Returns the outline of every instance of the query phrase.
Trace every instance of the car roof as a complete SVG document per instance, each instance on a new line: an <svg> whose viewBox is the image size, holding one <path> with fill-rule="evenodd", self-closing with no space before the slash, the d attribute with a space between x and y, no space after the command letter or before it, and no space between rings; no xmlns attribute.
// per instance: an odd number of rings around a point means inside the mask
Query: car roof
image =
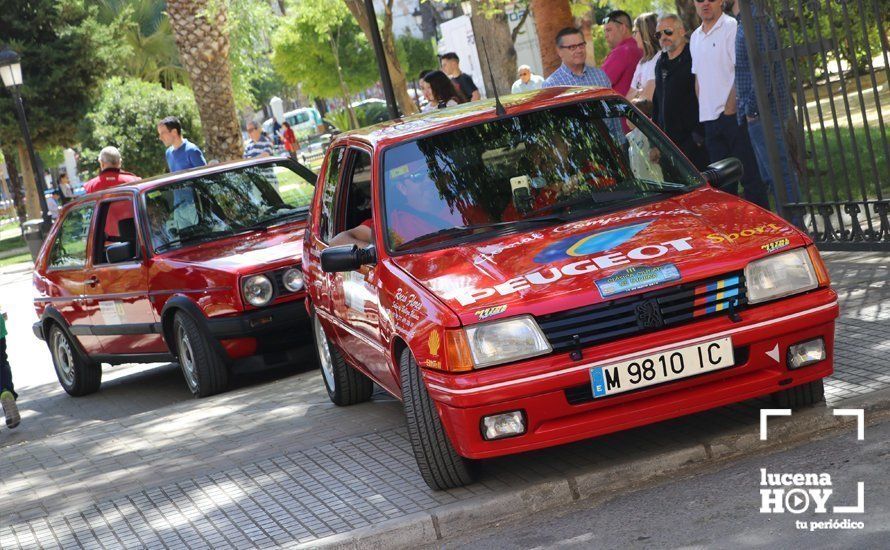
<svg viewBox="0 0 890 550"><path fill-rule="evenodd" d="M337 145L341 140L354 139L364 141L375 147L382 147L395 142L408 141L423 134L434 133L444 129L497 119L494 98L487 99L409 116L340 134L331 145ZM596 87L571 87L562 86L542 89L525 93L501 96L501 101L509 116L543 108L590 99L610 97L620 97L611 89Z"/></svg>

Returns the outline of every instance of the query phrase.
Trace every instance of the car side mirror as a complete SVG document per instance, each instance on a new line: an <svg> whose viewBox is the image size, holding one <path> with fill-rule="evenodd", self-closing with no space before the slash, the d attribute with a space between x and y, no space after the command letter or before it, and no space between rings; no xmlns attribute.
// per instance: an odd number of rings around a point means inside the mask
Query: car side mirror
<svg viewBox="0 0 890 550"><path fill-rule="evenodd" d="M377 260L376 250L374 246L370 246L366 248L360 248L354 245L347 245L330 247L322 251L320 257L321 266L323 271L328 273L354 271L358 269L363 265L375 264Z"/></svg>
<svg viewBox="0 0 890 550"><path fill-rule="evenodd" d="M138 256L136 243L130 242L123 242L111 245L106 250L107 262L113 264L126 262L136 260Z"/></svg>
<svg viewBox="0 0 890 550"><path fill-rule="evenodd" d="M711 185L718 188L721 188L738 183L744 175L744 169L740 160L734 157L730 157L713 163L709 165L707 170L703 171L702 174Z"/></svg>

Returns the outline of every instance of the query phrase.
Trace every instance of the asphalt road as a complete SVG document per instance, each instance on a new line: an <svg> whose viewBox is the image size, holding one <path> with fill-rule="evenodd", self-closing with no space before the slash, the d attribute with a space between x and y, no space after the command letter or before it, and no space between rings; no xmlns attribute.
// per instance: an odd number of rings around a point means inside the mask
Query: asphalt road
<svg viewBox="0 0 890 550"><path fill-rule="evenodd" d="M890 421L865 428L865 441L857 441L854 430L773 455L756 457L646 488L608 500L560 509L515 523L502 524L478 533L450 541L438 547L483 549L528 548L570 549L575 548L805 548L809 550L849 548L889 548L890 538ZM813 501L803 513L764 514L760 512L762 467L769 473L828 473L832 486L808 486L803 489L833 490L826 503L826 513L815 513ZM844 519L865 524L863 529L818 529L809 532L810 523ZM857 500L857 484L864 481L864 513L832 513L833 506L854 506ZM794 500L799 493L790 498L791 506L804 507L803 500ZM797 522L806 523L806 529L798 529Z"/></svg>

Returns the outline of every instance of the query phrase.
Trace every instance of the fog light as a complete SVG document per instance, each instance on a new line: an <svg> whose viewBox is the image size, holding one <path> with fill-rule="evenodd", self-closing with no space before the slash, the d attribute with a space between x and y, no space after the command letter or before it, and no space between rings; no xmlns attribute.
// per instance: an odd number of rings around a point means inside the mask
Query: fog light
<svg viewBox="0 0 890 550"><path fill-rule="evenodd" d="M482 418L482 432L484 439L489 440L499 439L524 434L526 429L524 416L521 410L484 417Z"/></svg>
<svg viewBox="0 0 890 550"><path fill-rule="evenodd" d="M823 338L818 338L796 344L789 347L787 358L787 364L790 369L795 369L807 366L821 361L826 358L826 353Z"/></svg>

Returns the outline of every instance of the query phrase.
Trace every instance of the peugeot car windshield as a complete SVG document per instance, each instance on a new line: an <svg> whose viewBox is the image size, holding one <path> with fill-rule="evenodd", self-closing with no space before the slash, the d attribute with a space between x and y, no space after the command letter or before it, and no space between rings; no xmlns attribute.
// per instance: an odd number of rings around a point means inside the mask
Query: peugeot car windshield
<svg viewBox="0 0 890 550"><path fill-rule="evenodd" d="M191 244L216 239L251 230L264 229L276 224L305 216L312 197L313 187L288 167L286 163L247 167L193 178L146 192L146 205L152 244L155 251L159 253Z"/></svg>
<svg viewBox="0 0 890 550"><path fill-rule="evenodd" d="M462 239L472 239L492 232L556 222L562 219L597 212L625 208L673 194L685 192L703 183L699 174L654 128L650 121L621 100L596 100L505 118L404 143L384 152L384 196L388 246L396 252L455 244Z"/></svg>

